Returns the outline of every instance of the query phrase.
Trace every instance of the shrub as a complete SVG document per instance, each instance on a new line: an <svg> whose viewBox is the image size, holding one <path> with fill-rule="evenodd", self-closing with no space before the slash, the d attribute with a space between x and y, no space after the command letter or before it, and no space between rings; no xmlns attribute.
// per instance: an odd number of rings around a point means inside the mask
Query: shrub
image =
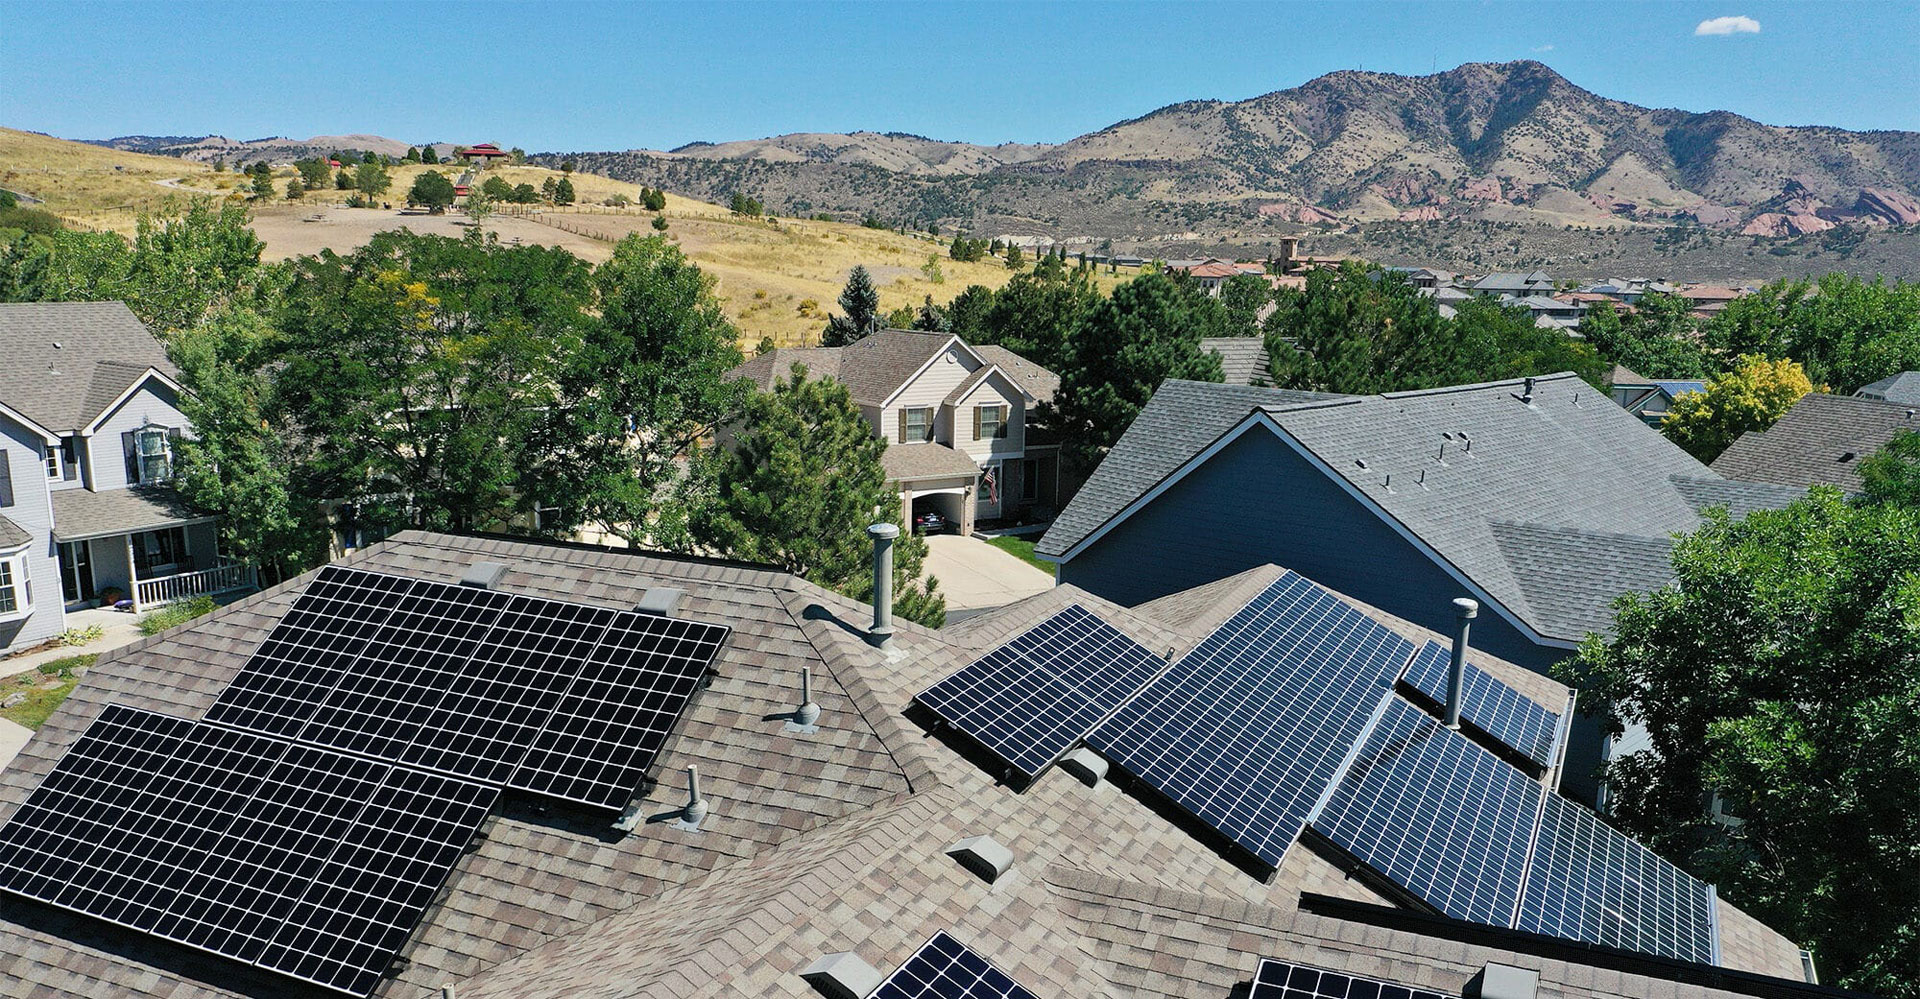
<svg viewBox="0 0 1920 999"><path fill-rule="evenodd" d="M69 628L60 635L60 643L67 646L80 646L101 640L104 636L104 628L99 623L81 628Z"/></svg>
<svg viewBox="0 0 1920 999"><path fill-rule="evenodd" d="M201 596L190 600L172 604L154 612L145 615L138 621L138 627L143 635L154 635L213 611L218 606L211 596Z"/></svg>

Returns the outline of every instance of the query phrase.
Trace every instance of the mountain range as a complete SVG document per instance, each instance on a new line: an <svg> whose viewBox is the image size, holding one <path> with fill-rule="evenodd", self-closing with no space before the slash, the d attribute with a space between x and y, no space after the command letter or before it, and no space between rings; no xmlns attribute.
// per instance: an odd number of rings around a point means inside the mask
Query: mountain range
<svg viewBox="0 0 1920 999"><path fill-rule="evenodd" d="M779 212L873 213L884 219L986 231L1119 236L1183 230L1215 231L1264 225L1477 219L1583 224L1626 222L1698 224L1762 235L1797 236L1848 222L1891 225L1920 224L1920 133L1769 126L1732 113L1651 109L1595 95L1536 61L1466 65L1427 77L1344 70L1246 101L1185 101L1059 144L981 146L897 133L791 134L756 140L692 144L669 151L569 152L541 158L576 161L579 168L712 199L745 189Z"/></svg>

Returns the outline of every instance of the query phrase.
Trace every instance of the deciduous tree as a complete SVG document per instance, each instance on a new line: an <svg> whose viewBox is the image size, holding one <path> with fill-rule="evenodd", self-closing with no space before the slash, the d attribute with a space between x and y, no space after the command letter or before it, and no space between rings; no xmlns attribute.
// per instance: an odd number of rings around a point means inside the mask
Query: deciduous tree
<svg viewBox="0 0 1920 999"><path fill-rule="evenodd" d="M1799 364L1789 360L1775 361L1755 356L1742 356L1732 371L1709 380L1705 392L1679 394L1660 426L1662 433L1703 462L1710 462L1747 431L1764 430L1814 388Z"/></svg>
<svg viewBox="0 0 1920 999"><path fill-rule="evenodd" d="M440 214L455 201L455 185L442 173L428 169L417 176L407 195L407 204L427 207L432 214Z"/></svg>

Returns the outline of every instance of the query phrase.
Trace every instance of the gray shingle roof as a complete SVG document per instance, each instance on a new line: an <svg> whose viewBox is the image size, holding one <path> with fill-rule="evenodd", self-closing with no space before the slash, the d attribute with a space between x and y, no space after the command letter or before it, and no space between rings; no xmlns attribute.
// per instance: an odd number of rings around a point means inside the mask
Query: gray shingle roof
<svg viewBox="0 0 1920 999"><path fill-rule="evenodd" d="M936 930L947 930L1038 994L1079 997L1224 996L1266 956L1456 992L1489 959L1539 969L1551 995L1657 994L1692 999L1730 994L1300 910L1302 890L1376 903L1383 901L1310 848L1294 848L1271 881L1256 880L1140 799L1107 784L1091 790L1057 769L1018 794L902 719L915 692L1070 601L1105 615L1117 609L1064 586L951 635L898 623L899 654L883 657L859 639L866 608L779 572L636 553L407 532L352 559L360 566L450 581L475 559L507 563L501 590L627 607L650 585L685 588L682 615L734 626L711 687L696 698L661 765L665 774L698 763L713 810L697 834L651 822L622 837L512 805L497 810L376 994L411 999L453 982L463 999L814 996L796 972L823 954L848 950L889 971ZM103 657L0 779L0 820L4 818L109 701L198 717L304 585L304 577ZM133 994L187 998L273 994L274 984L209 959L184 959L132 935L15 903L0 903L0 994L56 999ZM1796 948L1722 901L1725 964L1780 975L1797 974ZM948 843L986 832L1014 851L1015 869L988 885L944 855ZM800 666L811 665L823 718L817 735L788 735L777 719L797 701ZM1108 620L1150 646L1192 640L1122 611ZM642 806L647 815L677 807L681 789L668 779ZM1417 642L1433 633L1366 609Z"/></svg>
<svg viewBox="0 0 1920 999"><path fill-rule="evenodd" d="M1671 534L1693 530L1715 491L1742 510L1789 503L1792 493L1680 483L1676 480L1717 480L1715 474L1571 373L1537 378L1533 406L1518 402L1519 381L1352 398L1330 403L1268 406L1267 411L1290 436L1528 625L1547 637L1578 641L1602 615L1618 588L1648 589L1666 585L1671 572L1647 562L1648 546L1608 538L1648 539L1663 545ZM1038 550L1056 556L1071 549L1241 418L1214 423L1188 414L1228 413L1240 399L1229 387L1169 382L1177 394L1156 412L1157 396L1044 538ZM1568 557L1567 536L1495 529L1497 523L1576 533L1595 545L1564 571L1540 572L1536 567ZM1583 579L1579 566L1598 564Z"/></svg>
<svg viewBox="0 0 1920 999"><path fill-rule="evenodd" d="M1343 398L1329 394L1257 387L1222 385L1173 379L1164 382L1036 546L1037 553L1053 557L1065 552L1261 406Z"/></svg>
<svg viewBox="0 0 1920 999"><path fill-rule="evenodd" d="M8 551L29 543L33 540L33 534L15 523L4 515L0 515L0 551Z"/></svg>
<svg viewBox="0 0 1920 999"><path fill-rule="evenodd" d="M978 355L990 363L997 366L1020 384L1038 402L1050 402L1059 386L1059 376L1049 369L997 344L990 345L968 346Z"/></svg>
<svg viewBox="0 0 1920 999"><path fill-rule="evenodd" d="M1256 337L1202 338L1200 345L1202 350L1215 352L1221 359L1225 385L1269 385L1269 358L1263 338Z"/></svg>
<svg viewBox="0 0 1920 999"><path fill-rule="evenodd" d="M973 459L946 445L930 442L912 444L890 443L881 457L883 468L889 480L906 481L917 479L967 477L977 475L981 470Z"/></svg>
<svg viewBox="0 0 1920 999"><path fill-rule="evenodd" d="M83 428L150 366L172 377L178 374L153 334L120 302L0 304L0 355L8 359L0 367L0 401L59 435Z"/></svg>
<svg viewBox="0 0 1920 999"><path fill-rule="evenodd" d="M1863 488L1858 469L1860 461L1883 449L1901 430L1920 432L1920 415L1910 416L1911 407L1863 398L1816 393L1805 396L1767 430L1746 432L1713 462L1712 470L1728 478L1787 486L1833 485L1851 493Z"/></svg>
<svg viewBox="0 0 1920 999"><path fill-rule="evenodd" d="M880 405L932 359L950 340L949 334L884 329L844 347L781 348L761 354L733 370L734 375L748 378L763 391L769 389L775 379L784 378L795 361L806 365L812 378L832 377L846 385L857 403ZM1058 385L1058 375L1002 347L969 348L989 364L995 364L1040 401L1049 400Z"/></svg>
<svg viewBox="0 0 1920 999"><path fill-rule="evenodd" d="M160 528L208 518L208 514L195 509L170 488L148 486L98 491L83 489L56 490L51 493L55 524L54 539L63 542Z"/></svg>
<svg viewBox="0 0 1920 999"><path fill-rule="evenodd" d="M1905 371L1866 385L1855 392L1856 396L1888 402L1911 405L1920 404L1920 371Z"/></svg>

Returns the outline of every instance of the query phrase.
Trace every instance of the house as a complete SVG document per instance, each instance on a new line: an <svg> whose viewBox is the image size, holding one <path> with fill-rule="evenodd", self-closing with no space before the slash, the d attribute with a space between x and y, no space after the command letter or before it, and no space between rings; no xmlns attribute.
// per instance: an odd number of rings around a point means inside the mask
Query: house
<svg viewBox="0 0 1920 999"><path fill-rule="evenodd" d="M1538 378L1380 395L1306 401L1256 390L1169 380L1159 390L1039 542L1035 553L1058 563L1057 579L1126 606L1272 563L1421 625L1444 631L1449 598L1465 593L1487 608L1473 628L1477 646L1545 675L1590 633L1609 630L1615 596L1669 584L1672 534L1696 529L1706 507L1729 506L1737 512L1785 505L1804 491L1728 481L1570 373ZM1590 775L1607 747L1597 727L1584 723L1567 779L1584 793L1598 792Z"/></svg>
<svg viewBox="0 0 1920 999"><path fill-rule="evenodd" d="M1067 585L938 632L901 622L883 643L869 607L766 566L507 538L407 533L101 659L0 780L0 995L63 999L159 994L184 999L332 996L593 999L961 995L1095 997L1508 996L1826 999L1846 994L1809 984L1796 944L1553 792L1553 765L1538 770L1478 726L1480 700L1467 698L1459 732L1441 727L1412 670L1451 640L1269 565L1129 611ZM1186 699L1189 718L1294 720L1281 754L1199 754L1222 778L1257 777L1291 806L1326 799L1252 854L1227 813L1189 811L1189 786L1162 781L1125 749L1091 750L1110 728L1090 721L1066 730L1066 759L1014 783L997 750L971 740L981 713L936 726L936 690L964 671L995 684L1015 720L1045 706L991 663L1023 651L1078 679L1107 672L1113 654L1150 668L1118 689L1157 704L1196 661L1237 666L1252 683L1263 661L1304 662L1353 695L1332 706L1289 684L1256 703L1210 693ZM461 686L504 656L537 648L570 673L598 631L720 635L698 651L648 747L652 764L620 773L608 806L570 802L526 774L483 782L405 763L465 726L464 705L501 717ZM387 701L331 718L314 741L274 735L267 725L427 652L446 670L412 674L406 703L431 707L401 745L352 756L327 748L399 716ZM1474 687L1528 720L1561 717L1567 688L1469 647ZM235 712L279 667L282 638L321 637L343 665L256 718ZM581 703L571 694L473 748L479 765L546 736ZM1373 801L1442 809L1423 835L1367 844L1346 832L1378 821ZM23 831L83 808L81 838L54 851ZM337 597L358 592L456 612L383 625L387 608ZM563 762L585 777L606 766L605 749L589 743ZM507 638L447 640L514 614ZM57 793L70 780L110 791L84 805ZM80 774L74 762L117 747L109 772ZM1276 626L1245 633L1221 625L1248 613ZM1396 845L1446 852L1394 864ZM1532 869L1536 896L1519 902L1519 869ZM1474 890L1452 892L1419 872L1441 872ZM1316 647L1332 636L1358 639L1343 653ZM597 695L624 701L630 689L606 682ZM141 823L159 805L176 804L162 824ZM934 979L987 991L916 988ZM1576 836L1575 864L1553 852ZM1210 738L1267 726L1217 726ZM520 689L487 684L514 704ZM1331 754L1302 740L1325 733Z"/></svg>
<svg viewBox="0 0 1920 999"><path fill-rule="evenodd" d="M182 390L160 344L121 302L0 304L0 445L0 652L34 645L65 631L65 611L94 605L116 592L138 610L182 598L246 588L254 583L251 570L219 555L215 519L187 506L170 487L173 442L192 429L179 407Z"/></svg>
<svg viewBox="0 0 1920 999"><path fill-rule="evenodd" d="M458 150L457 155L472 163L484 166L494 163L506 162L511 159L511 154L492 143L482 143Z"/></svg>
<svg viewBox="0 0 1920 999"><path fill-rule="evenodd" d="M1531 294L1525 296L1499 299L1503 306L1526 309L1534 319L1536 325L1545 328L1570 329L1578 326L1585 311L1585 306L1543 294Z"/></svg>
<svg viewBox="0 0 1920 999"><path fill-rule="evenodd" d="M1213 257L1201 260L1182 260L1168 261L1166 265L1167 271L1188 274L1209 296L1218 297L1226 281L1233 277L1251 273L1256 277L1264 273L1264 268L1259 265L1250 265L1254 268L1251 272L1233 262Z"/></svg>
<svg viewBox="0 0 1920 999"><path fill-rule="evenodd" d="M1544 272L1536 271L1529 274L1506 272L1497 272L1486 275L1469 285L1469 290L1482 297L1524 297L1534 295L1550 296L1554 290L1554 280Z"/></svg>
<svg viewBox="0 0 1920 999"><path fill-rule="evenodd" d="M1853 494L1863 489L1858 464L1887 446L1900 432L1920 432L1920 420L1913 405L1813 392L1802 398L1769 428L1745 433L1712 462L1713 470L1731 479L1788 486L1831 485Z"/></svg>
<svg viewBox="0 0 1920 999"><path fill-rule="evenodd" d="M1899 373L1866 385L1853 394L1858 397L1887 402L1912 405L1920 404L1920 371L1909 371Z"/></svg>
<svg viewBox="0 0 1920 999"><path fill-rule="evenodd" d="M935 509L962 534L971 534L977 521L1019 518L1035 511L1058 509L1061 493L1058 445L1029 432L1028 417L1036 406L1051 399L1058 385L1058 375L998 345L971 346L952 335L885 329L841 348L778 348L751 359L733 372L765 390L788 375L794 363L804 364L813 378L834 378L846 386L876 432L890 443L882 459L891 485L898 489L906 522L919 512Z"/></svg>
<svg viewBox="0 0 1920 999"><path fill-rule="evenodd" d="M1676 294L1690 304L1690 313L1700 318L1710 318L1724 309L1728 303L1747 294L1747 290L1716 286L1696 285L1677 290Z"/></svg>
<svg viewBox="0 0 1920 999"><path fill-rule="evenodd" d="M1423 267L1389 266L1385 271L1403 275L1412 286L1418 289L1430 291L1443 287L1450 286L1455 276L1452 272Z"/></svg>
<svg viewBox="0 0 1920 999"><path fill-rule="evenodd" d="M1691 392L1706 392L1706 381L1683 379L1647 379L1619 365L1615 365L1609 379L1613 398L1616 403L1651 426L1659 426L1680 395Z"/></svg>
<svg viewBox="0 0 1920 999"><path fill-rule="evenodd" d="M1265 385L1271 384L1271 365L1263 337L1226 337L1222 338L1203 338L1200 342L1201 351L1215 354L1221 358L1224 384L1244 386Z"/></svg>

